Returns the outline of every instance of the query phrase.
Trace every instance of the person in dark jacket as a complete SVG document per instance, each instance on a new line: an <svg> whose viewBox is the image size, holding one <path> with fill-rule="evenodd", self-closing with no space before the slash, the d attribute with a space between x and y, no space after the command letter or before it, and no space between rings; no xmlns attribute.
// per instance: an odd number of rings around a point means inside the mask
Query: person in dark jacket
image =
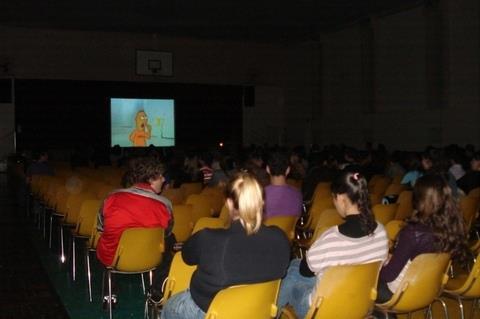
<svg viewBox="0 0 480 319"><path fill-rule="evenodd" d="M289 263L290 249L289 242L282 230L273 226L267 227L262 224L263 201L261 186L253 176L247 173L241 173L232 180L227 187L227 204L232 222L229 229L204 229L194 234L184 245L182 251L182 257L187 264L197 266L190 283L190 288L173 296L164 306L161 319L196 319L203 318L216 294L221 290L234 285L265 282L282 278L285 274Z"/></svg>

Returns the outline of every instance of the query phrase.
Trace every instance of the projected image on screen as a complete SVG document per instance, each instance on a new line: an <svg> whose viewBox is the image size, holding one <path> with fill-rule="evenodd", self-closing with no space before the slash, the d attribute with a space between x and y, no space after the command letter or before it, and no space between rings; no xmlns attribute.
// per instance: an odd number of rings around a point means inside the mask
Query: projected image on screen
<svg viewBox="0 0 480 319"><path fill-rule="evenodd" d="M111 98L110 102L111 118L111 146L118 145L122 147L145 147L150 145L159 146L175 146L175 140L174 105L174 99L133 99Z"/></svg>

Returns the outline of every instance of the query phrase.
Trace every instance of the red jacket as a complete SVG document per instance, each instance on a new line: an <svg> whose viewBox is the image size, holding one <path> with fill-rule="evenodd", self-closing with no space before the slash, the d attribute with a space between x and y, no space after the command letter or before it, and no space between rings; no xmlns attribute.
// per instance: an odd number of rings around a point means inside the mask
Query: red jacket
<svg viewBox="0 0 480 319"><path fill-rule="evenodd" d="M119 191L112 194L105 200L103 208L103 232L99 240L97 247L97 257L106 267L112 264L119 241L122 234L125 229L136 227L158 227L167 228L171 217L169 210L166 206L157 200L139 195L126 192ZM134 187L154 193L148 184L136 184Z"/></svg>

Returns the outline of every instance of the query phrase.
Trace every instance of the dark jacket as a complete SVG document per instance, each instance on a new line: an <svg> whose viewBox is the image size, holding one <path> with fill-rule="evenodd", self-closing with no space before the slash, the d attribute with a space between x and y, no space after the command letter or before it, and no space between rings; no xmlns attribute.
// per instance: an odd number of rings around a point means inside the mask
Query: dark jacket
<svg viewBox="0 0 480 319"><path fill-rule="evenodd" d="M233 222L229 229L205 229L193 235L184 245L182 251L182 256L185 262L190 265L199 265L194 273L190 283L190 290L193 300L206 313L209 306L215 296L220 290L233 285L264 282L282 278L285 274L289 263L290 249L289 242L283 231L276 227L267 227L262 225L256 234L248 236L239 221Z"/></svg>

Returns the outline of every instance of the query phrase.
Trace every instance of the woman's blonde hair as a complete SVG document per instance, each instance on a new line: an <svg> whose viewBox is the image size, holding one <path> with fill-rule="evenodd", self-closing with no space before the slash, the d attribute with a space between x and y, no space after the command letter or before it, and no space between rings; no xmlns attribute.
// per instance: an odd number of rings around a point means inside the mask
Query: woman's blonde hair
<svg viewBox="0 0 480 319"><path fill-rule="evenodd" d="M226 197L232 201L234 209L238 211L239 217L242 225L246 231L247 235L255 234L259 229L262 223L263 205L264 205L262 188L256 179L250 174L245 172L241 172L234 177L227 186L226 193Z"/></svg>

